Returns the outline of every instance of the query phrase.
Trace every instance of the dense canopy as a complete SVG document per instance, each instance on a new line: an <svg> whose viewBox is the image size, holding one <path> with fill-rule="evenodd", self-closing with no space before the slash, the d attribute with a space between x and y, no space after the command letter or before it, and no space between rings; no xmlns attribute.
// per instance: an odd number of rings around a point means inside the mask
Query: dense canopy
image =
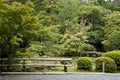
<svg viewBox="0 0 120 80"><path fill-rule="evenodd" d="M81 56L84 51L92 51L94 50L99 51L103 51L120 50L120 18L119 20L120 14L120 4L119 0L66 0L0 0L0 57L31 57L35 55L44 56L44 55L51 56Z"/></svg>

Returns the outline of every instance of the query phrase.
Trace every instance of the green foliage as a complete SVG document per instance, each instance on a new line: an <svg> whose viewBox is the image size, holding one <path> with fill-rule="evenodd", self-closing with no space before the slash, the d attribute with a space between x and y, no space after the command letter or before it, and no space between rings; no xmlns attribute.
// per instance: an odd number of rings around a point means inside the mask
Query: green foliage
<svg viewBox="0 0 120 80"><path fill-rule="evenodd" d="M30 46L26 49L26 52L33 52L39 55L39 56L43 56L47 55L48 56L53 56L51 57L55 56L58 57L56 56L60 55L61 50L61 46L57 44L54 44L49 42L45 44L44 42L44 44L37 41L33 41L35 42L31 42Z"/></svg>
<svg viewBox="0 0 120 80"><path fill-rule="evenodd" d="M119 0L97 0L98 4L104 7L104 8L109 9L115 11L120 11L120 5L119 7L120 3Z"/></svg>
<svg viewBox="0 0 120 80"><path fill-rule="evenodd" d="M60 37L61 39L61 34L58 33L58 29L57 26L53 26L53 25L49 27L42 27L42 28L38 30L38 39L36 44L35 45L38 45L40 47L41 45L41 49L37 49L39 50L39 52L43 51L43 53L50 56L51 55L55 54L59 54L60 52L60 47L61 47L59 43ZM32 44L34 45L34 43Z"/></svg>
<svg viewBox="0 0 120 80"><path fill-rule="evenodd" d="M82 57L78 59L77 64L77 69L79 70L83 69L84 70L92 70L92 62L91 58L87 57Z"/></svg>
<svg viewBox="0 0 120 80"><path fill-rule="evenodd" d="M45 46L42 46L40 42L33 42L29 45L31 46L27 48L26 51L29 52L35 52L40 55L41 55L41 56L45 54L43 53L42 52Z"/></svg>
<svg viewBox="0 0 120 80"><path fill-rule="evenodd" d="M91 5L82 5L81 7L80 5L79 11L80 9L79 14L79 18L82 19L80 18L85 19L89 22L92 23L93 27L93 29L97 29L96 28L95 26L99 23L100 25L100 19L103 13L104 10L105 9L99 6Z"/></svg>
<svg viewBox="0 0 120 80"><path fill-rule="evenodd" d="M120 35L119 26L119 18L118 18L120 13L119 10L119 1L115 0L114 1L110 1L98 0L97 2L94 0L87 1L79 0L0 0L0 52L2 57L7 57L13 55L20 56L22 55L18 55L18 51L20 53L25 53L33 52L40 55L43 53L50 56L53 55L59 55L76 56L81 55L83 51L90 50L96 50L100 51L107 50L105 51L119 49L119 43L120 45L119 38L119 33ZM116 12L113 11L118 11ZM33 55L32 53L30 54Z"/></svg>
<svg viewBox="0 0 120 80"><path fill-rule="evenodd" d="M85 50L92 50L95 48L91 45L87 43L89 42L88 39L87 31L89 30L90 24L89 26L85 26L85 22L84 21L82 22L80 24L72 25L71 24L71 28L70 26L68 30L67 28L66 34L64 34L64 35L60 42L63 44L63 50L62 48L63 52L64 57L65 56L70 56L68 57L73 56L78 56L83 55L81 53Z"/></svg>
<svg viewBox="0 0 120 80"><path fill-rule="evenodd" d="M21 71L22 66L15 66L17 67L11 66L6 66L8 67L3 67L2 66L1 71L6 72L12 72L16 71L17 72ZM17 60L13 60L12 58L7 58L7 60L5 60L1 63L4 64L19 64L21 62Z"/></svg>
<svg viewBox="0 0 120 80"><path fill-rule="evenodd" d="M34 52L24 52L18 51L14 54L13 52L11 55L8 56L11 58L16 58L16 57L20 58L29 57L29 58L34 56L36 53Z"/></svg>
<svg viewBox="0 0 120 80"><path fill-rule="evenodd" d="M7 57L12 54L15 53L16 53L16 51L21 49L21 45L22 46L28 45L23 43L26 41L24 40L29 41L28 39L30 39L31 35L29 35L31 30L34 31L33 29L34 29L36 23L36 19L35 16L31 16L31 14L33 11L33 7L34 7L32 3L28 1L24 4L18 3L19 2L14 2L10 4L7 4L7 2L2 2L2 4L0 8L0 15L1 13L0 18L0 40L1 40L0 44L0 48L2 53L1 53L3 57Z"/></svg>
<svg viewBox="0 0 120 80"><path fill-rule="evenodd" d="M102 56L104 57L108 57L114 60L117 65L117 69L120 70L120 50L113 50L115 51L110 51L103 54Z"/></svg>
<svg viewBox="0 0 120 80"><path fill-rule="evenodd" d="M115 50L119 49L120 49L120 35L119 37L120 33L120 27L119 29L120 24L120 20L117 18L120 17L120 12L113 12L109 14L108 14L104 17L105 25L104 29L103 27L105 33L104 37L105 36L103 43L102 41L102 45L103 44L106 51L114 50L117 49Z"/></svg>
<svg viewBox="0 0 120 80"><path fill-rule="evenodd" d="M67 30L71 29L71 25L75 25L77 22L79 9L78 2L80 1L76 0L61 0L56 3L57 4L56 9L56 11L54 11L55 13L56 14L52 15L52 21L53 19L52 23L56 25L57 25L61 26L59 28L59 32L60 30L61 34L65 34Z"/></svg>
<svg viewBox="0 0 120 80"><path fill-rule="evenodd" d="M97 49L98 50L102 50L101 39L102 41L104 30L103 32L102 25L103 27L102 17L105 12L105 9L104 8L100 6L92 5L88 4L90 5L83 5L79 7L79 11L80 9L79 14L79 21L80 19L79 23L80 23L82 18L82 20L86 20L86 23L84 24L89 25L90 22L91 26L89 30L91 32L88 32L89 36L89 40L88 38L90 44L94 45Z"/></svg>
<svg viewBox="0 0 120 80"><path fill-rule="evenodd" d="M120 49L120 38L119 34L120 36L120 31L115 31L111 33L112 34L107 35L106 40L102 41L102 42L104 45L106 51L118 49Z"/></svg>
<svg viewBox="0 0 120 80"><path fill-rule="evenodd" d="M57 7L59 10L59 12L57 16L60 18L58 19L62 19L64 23L69 22L74 22L74 21L77 17L78 12L79 8L79 6L77 5L79 1L77 0L62 0L57 4L58 6Z"/></svg>
<svg viewBox="0 0 120 80"><path fill-rule="evenodd" d="M118 69L117 68L116 64L114 60L108 57L99 57L95 59L96 69L98 71L102 71L103 69L103 61L105 64L105 72L114 72Z"/></svg>

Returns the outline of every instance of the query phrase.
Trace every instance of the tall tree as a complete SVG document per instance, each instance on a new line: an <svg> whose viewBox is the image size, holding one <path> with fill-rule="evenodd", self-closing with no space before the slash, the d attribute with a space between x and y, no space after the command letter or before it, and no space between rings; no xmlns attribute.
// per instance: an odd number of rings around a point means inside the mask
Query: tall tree
<svg viewBox="0 0 120 80"><path fill-rule="evenodd" d="M102 26L104 25L102 21L102 16L104 15L105 9L103 7L89 4L90 5L84 5L80 6L79 16L79 20L84 19L82 20L86 20L86 24L87 26L90 22L92 25L89 31L89 40L90 42L89 43L95 46L98 51L102 51L103 49L101 42L103 35L103 31Z"/></svg>
<svg viewBox="0 0 120 80"><path fill-rule="evenodd" d="M108 14L104 17L105 23L105 25L104 29L105 35L104 41L102 42L104 45L106 51L120 49L120 35L119 37L120 33L120 19L119 21L120 12L116 11L118 12L115 12Z"/></svg>
<svg viewBox="0 0 120 80"><path fill-rule="evenodd" d="M0 44L1 56L4 57L8 57L8 55L14 53L21 48L22 48L26 47L29 40L30 36L27 35L31 34L31 29L33 29L36 23L35 17L33 16L31 16L31 14L33 10L33 4L30 2L26 2L25 4L17 3L19 2L14 2L10 4L7 3L9 2L3 2L1 3L0 12L0 41L1 39Z"/></svg>

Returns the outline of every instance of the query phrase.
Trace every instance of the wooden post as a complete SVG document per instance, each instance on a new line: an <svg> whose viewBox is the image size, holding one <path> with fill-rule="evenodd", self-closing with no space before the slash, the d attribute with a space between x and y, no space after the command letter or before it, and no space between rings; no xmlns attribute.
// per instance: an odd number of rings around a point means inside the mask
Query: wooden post
<svg viewBox="0 0 120 80"><path fill-rule="evenodd" d="M25 60L23 60L23 71L26 72Z"/></svg>
<svg viewBox="0 0 120 80"><path fill-rule="evenodd" d="M105 61L103 61L102 67L102 71L104 74L105 70Z"/></svg>

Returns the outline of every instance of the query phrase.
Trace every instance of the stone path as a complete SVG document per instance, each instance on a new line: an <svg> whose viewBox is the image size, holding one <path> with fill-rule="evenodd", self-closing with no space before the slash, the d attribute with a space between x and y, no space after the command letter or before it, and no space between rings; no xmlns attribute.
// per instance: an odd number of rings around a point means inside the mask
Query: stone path
<svg viewBox="0 0 120 80"><path fill-rule="evenodd" d="M65 73L57 74L53 73L55 74L49 74L39 75L41 74L37 75L39 74L35 74L33 75L34 74L28 75L2 75L0 76L0 80L120 80L120 74L105 73Z"/></svg>

